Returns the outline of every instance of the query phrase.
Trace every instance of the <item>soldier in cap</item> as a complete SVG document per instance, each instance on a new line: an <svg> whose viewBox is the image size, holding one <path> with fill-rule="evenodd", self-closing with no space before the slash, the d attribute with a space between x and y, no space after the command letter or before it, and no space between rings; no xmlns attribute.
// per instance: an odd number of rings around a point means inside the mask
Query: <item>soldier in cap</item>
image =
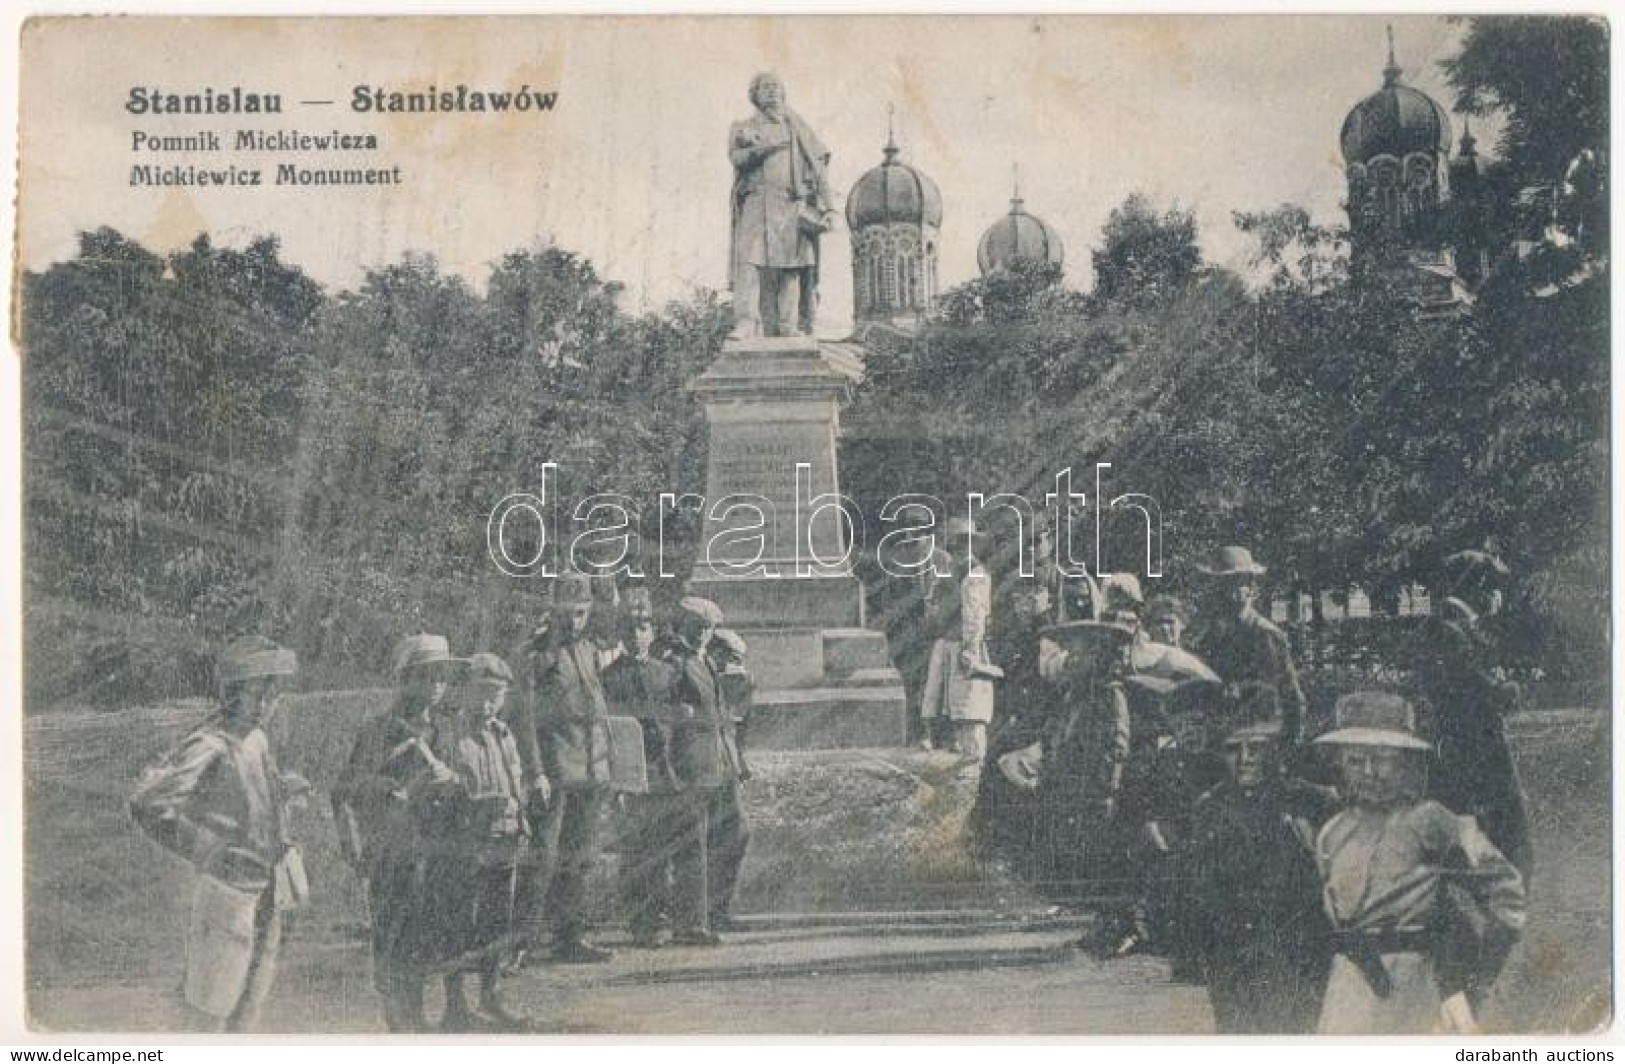
<svg viewBox="0 0 1625 1064"><path fill-rule="evenodd" d="M1178 859L1175 937L1195 953L1220 1033L1310 1033L1316 1025L1329 957L1326 946L1328 927L1319 899L1319 875L1314 856L1314 834L1337 810L1336 792L1289 777L1284 770L1282 726L1279 720L1265 718L1234 723L1222 740L1226 779L1196 799L1188 839Z"/></svg>
<svg viewBox="0 0 1625 1064"><path fill-rule="evenodd" d="M674 667L656 653L655 619L647 589L633 588L624 605L623 655L604 670L603 683L608 702L615 712L637 719L642 728L649 783L648 793L625 796L625 816L621 850L620 889L635 947L652 948L660 946L662 929L672 904L669 880L676 849L689 832L687 818L693 815L691 804L683 793L672 755Z"/></svg>
<svg viewBox="0 0 1625 1064"><path fill-rule="evenodd" d="M1426 797L1430 744L1417 734L1413 709L1404 697L1380 692L1355 692L1337 700L1335 728L1314 741L1336 752L1345 806L1320 830L1315 843L1326 911L1333 928L1333 956L1317 1029L1324 1034L1393 1034L1474 1033L1473 1008L1489 988L1525 923L1526 893L1520 873L1468 817L1457 815Z"/></svg>
<svg viewBox="0 0 1625 1064"><path fill-rule="evenodd" d="M398 686L390 710L363 723L331 796L341 853L367 881L371 917L374 984L383 999L386 1025L393 1032L425 1030L424 985L432 968L444 957L440 902L425 891L427 867L445 841L460 784L456 773L434 751L436 717L446 699L449 685L466 663L452 655L445 637L422 632L402 638L394 648L390 664Z"/></svg>
<svg viewBox="0 0 1625 1064"><path fill-rule="evenodd" d="M1149 638L1160 645L1183 649L1184 634L1190 623L1189 609L1180 598L1170 595L1162 595L1154 598L1148 603L1145 616L1145 625Z"/></svg>
<svg viewBox="0 0 1625 1064"><path fill-rule="evenodd" d="M753 682L746 666L747 644L741 636L729 628L718 627L707 646L707 655L718 678L727 735L733 742L735 771L725 773L722 784L706 793L707 903L709 926L713 932L738 929L731 910L750 839L750 825L740 785L751 777L744 753L744 741L753 694Z"/></svg>
<svg viewBox="0 0 1625 1064"><path fill-rule="evenodd" d="M1438 763L1431 777L1431 796L1454 812L1475 816L1488 838L1521 870L1527 882L1532 866L1524 790L1504 734L1503 718L1517 707L1520 693L1516 684L1496 678L1492 645L1485 632L1485 622L1499 613L1508 569L1497 557L1480 551L1462 551L1447 558L1445 568L1449 591L1419 639L1414 674L1438 750Z"/></svg>
<svg viewBox="0 0 1625 1064"><path fill-rule="evenodd" d="M532 948L541 936L544 913L552 920L554 960L572 963L598 963L611 959L612 952L585 941L585 882L599 851L599 826L612 781L607 703L599 669L599 647L591 640L589 624L596 601L589 578L570 572L555 580L549 624L534 637L527 653L527 691L512 723L528 779L534 781L533 827L541 854L521 874L519 914Z"/></svg>
<svg viewBox="0 0 1625 1064"><path fill-rule="evenodd" d="M1244 688L1251 683L1273 689L1280 708L1285 740L1293 750L1302 741L1305 700L1286 635L1256 610L1257 578L1266 572L1265 567L1255 562L1248 547L1230 546L1220 548L1210 562L1198 566L1199 571L1211 579L1214 589L1214 613L1194 640L1192 650L1225 684L1226 715L1233 719L1240 717Z"/></svg>
<svg viewBox="0 0 1625 1064"><path fill-rule="evenodd" d="M956 518L948 521L946 549L955 586L946 596L939 585L928 610L934 639L922 696L922 721L927 730L936 726L946 747L966 758L981 762L987 751L986 732L993 715L994 693L986 637L992 611L992 578L977 555L985 551L985 541L968 519Z"/></svg>
<svg viewBox="0 0 1625 1064"><path fill-rule="evenodd" d="M470 657L456 717L444 721L435 738L436 753L458 774L462 789L457 845L453 849L448 889L440 902L451 914L447 952L458 956L445 978L445 1010L440 1029L455 1033L477 1030L523 1031L527 1022L507 1010L501 998L500 985L503 960L515 937L514 900L518 857L529 836L524 772L515 739L501 716L513 678L509 665L495 653L481 652ZM479 1011L471 1008L465 995L465 977L471 971L480 975Z"/></svg>
<svg viewBox="0 0 1625 1064"><path fill-rule="evenodd" d="M282 682L297 672L295 653L257 635L237 640L218 659L218 709L172 750L146 770L129 803L134 820L157 844L191 862L198 874L188 932L184 998L206 1029L240 1032L253 1029L274 981L283 930L283 913L303 903L307 889L300 855L287 831L287 806L310 789L301 776L279 772L265 732L278 710ZM220 927L252 927L245 939L220 934Z"/></svg>
<svg viewBox="0 0 1625 1064"><path fill-rule="evenodd" d="M724 619L720 608L707 599L689 595L680 601L666 661L674 668L672 758L678 780L688 799L680 843L674 856L673 943L702 946L716 945L720 940L710 927L709 878L707 870L709 814L713 801L712 791L738 780L741 769L721 680L705 650Z"/></svg>

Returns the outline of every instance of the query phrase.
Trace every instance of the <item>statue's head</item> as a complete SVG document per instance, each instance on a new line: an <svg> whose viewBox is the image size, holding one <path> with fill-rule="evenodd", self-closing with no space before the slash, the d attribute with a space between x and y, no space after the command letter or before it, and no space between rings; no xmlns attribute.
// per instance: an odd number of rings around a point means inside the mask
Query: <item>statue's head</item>
<svg viewBox="0 0 1625 1064"><path fill-rule="evenodd" d="M783 104L785 97L784 85L777 75L765 71L755 76L750 83L749 96L752 103L760 109L770 109Z"/></svg>

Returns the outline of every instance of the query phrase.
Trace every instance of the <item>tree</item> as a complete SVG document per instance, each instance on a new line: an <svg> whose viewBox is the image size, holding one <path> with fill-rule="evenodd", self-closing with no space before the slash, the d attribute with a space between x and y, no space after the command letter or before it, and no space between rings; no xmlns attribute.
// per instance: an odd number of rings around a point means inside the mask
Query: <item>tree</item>
<svg viewBox="0 0 1625 1064"><path fill-rule="evenodd" d="M1101 247L1092 253L1095 299L1105 302L1138 305L1153 303L1193 280L1202 262L1194 213L1180 210L1177 205L1159 213L1145 194L1133 193L1111 213L1102 230Z"/></svg>
<svg viewBox="0 0 1625 1064"><path fill-rule="evenodd" d="M1081 296L1064 286L1062 266L1058 263L1028 259L1015 259L983 276L954 287L939 297L933 316L935 322L954 326L1018 323L1036 315L1077 314L1081 312Z"/></svg>
<svg viewBox="0 0 1625 1064"><path fill-rule="evenodd" d="M223 636L280 622L266 589L277 562L290 485L282 476L301 411L301 385L311 367L313 326L323 293L303 272L280 261L276 240L258 239L243 250L218 249L201 235L187 250L162 258L106 228L82 235L77 256L23 280L23 340L29 359L25 429L29 602L37 620L49 614L65 622L34 644L53 648L31 673L32 690L110 701L178 690L199 683L203 647Z"/></svg>
<svg viewBox="0 0 1625 1064"><path fill-rule="evenodd" d="M1456 109L1472 114L1498 111L1504 123L1496 145L1497 158L1485 173L1485 186L1494 201L1489 214L1502 220L1500 236L1532 237L1553 224L1591 256L1606 255L1608 246L1609 48L1607 23L1599 17L1577 16L1477 16L1466 19L1467 30L1458 53L1440 64L1456 93ZM1520 222L1524 231L1507 233L1507 222Z"/></svg>
<svg viewBox="0 0 1625 1064"><path fill-rule="evenodd" d="M1316 225L1304 207L1288 203L1269 211L1232 213L1233 220L1238 230L1255 238L1257 245L1249 260L1254 269L1268 269L1270 284L1278 290L1300 286L1312 294L1327 290L1348 279L1348 233L1345 227Z"/></svg>
<svg viewBox="0 0 1625 1064"><path fill-rule="evenodd" d="M1575 158L1585 150L1604 151L1608 143L1609 46L1606 21L1589 16L1477 16L1465 19L1467 29L1458 53L1440 64L1456 93L1456 109L1474 115L1499 110L1504 120L1495 153L1522 182L1552 184L1560 181Z"/></svg>

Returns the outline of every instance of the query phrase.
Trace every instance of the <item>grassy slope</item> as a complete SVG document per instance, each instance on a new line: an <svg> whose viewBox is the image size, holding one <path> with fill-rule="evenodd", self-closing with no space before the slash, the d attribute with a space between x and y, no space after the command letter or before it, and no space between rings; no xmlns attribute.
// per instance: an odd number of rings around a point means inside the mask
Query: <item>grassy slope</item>
<svg viewBox="0 0 1625 1064"><path fill-rule="evenodd" d="M181 706L106 714L66 714L30 719L26 725L28 978L30 987L167 986L178 978L189 878L184 867L138 836L125 817L124 800L143 765L177 739L199 716L201 706ZM1009 883L977 883L957 840L972 786L946 756L888 750L756 753L757 779L746 789L756 832L740 897L740 910L781 912L983 905L1016 889ZM1592 723L1546 726L1516 743L1531 798L1539 866L1528 934L1499 988L1491 1021L1502 1030L1561 1029L1609 979L1609 844L1607 747ZM356 722L385 705L383 691L315 693L290 699L278 728L284 766L304 772L322 789L342 764ZM296 935L307 942L332 942L364 912L355 882L336 859L324 800L298 814L296 829L306 847L315 895ZM600 877L594 896L612 898L607 879ZM613 874L611 855L601 873Z"/></svg>
<svg viewBox="0 0 1625 1064"><path fill-rule="evenodd" d="M143 766L177 740L205 711L201 704L107 714L58 714L30 719L27 728L28 795L27 884L28 971L31 985L83 985L177 971L189 878L185 866L143 839L129 823L123 804ZM973 784L946 755L891 751L757 752L750 757L757 777L746 789L755 833L738 904L741 911L805 911L934 906L986 901L998 885L976 884L958 841ZM338 859L324 793L342 766L357 723L387 705L383 690L308 694L288 699L274 731L282 765L306 774L323 794L296 815L295 830L304 848L314 891L313 906L302 916L302 936L330 935L357 922L364 909L354 879ZM594 893L607 917L615 857L607 854Z"/></svg>

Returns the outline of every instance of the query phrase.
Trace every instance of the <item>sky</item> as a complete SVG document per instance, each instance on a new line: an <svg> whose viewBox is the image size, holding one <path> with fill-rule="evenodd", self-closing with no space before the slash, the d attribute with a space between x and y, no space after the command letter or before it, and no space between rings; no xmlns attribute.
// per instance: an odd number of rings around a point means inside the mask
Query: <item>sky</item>
<svg viewBox="0 0 1625 1064"><path fill-rule="evenodd" d="M604 276L626 284L625 308L634 312L726 282L729 123L751 114L747 83L761 69L779 73L794 107L832 150L831 184L839 200L865 170L879 164L891 106L904 159L935 179L945 204L939 274L945 287L976 276L975 247L983 230L1007 210L1016 167L1027 208L1060 231L1072 285L1090 286L1089 253L1110 210L1134 191L1195 211L1208 261L1242 267L1248 244L1231 223L1231 212L1298 202L1323 222L1339 219L1344 180L1336 135L1349 108L1381 85L1390 22L1405 80L1450 106L1438 61L1452 54L1463 28L1434 17L1233 16L478 18L442 19L68 19L31 22L23 41L19 262L32 271L73 255L79 231L108 224L159 252L183 247L204 230L219 244L240 245L263 233L280 237L284 256L330 288L347 288L408 252L427 252L477 287L504 252L552 243L588 256ZM285 159L309 165L402 166L401 187L207 189L130 187L132 164L275 167L270 155L133 152L131 136L245 128L377 133L378 153L307 153ZM363 116L347 106L357 83L405 90L464 84L474 89L558 91L557 107L547 114ZM124 106L131 85L183 92L234 85L287 96L292 111L279 116L131 116ZM850 321L850 243L843 219L824 242L822 334L841 335ZM334 99L333 106L292 106L304 99ZM1475 121L1482 151L1493 139Z"/></svg>

